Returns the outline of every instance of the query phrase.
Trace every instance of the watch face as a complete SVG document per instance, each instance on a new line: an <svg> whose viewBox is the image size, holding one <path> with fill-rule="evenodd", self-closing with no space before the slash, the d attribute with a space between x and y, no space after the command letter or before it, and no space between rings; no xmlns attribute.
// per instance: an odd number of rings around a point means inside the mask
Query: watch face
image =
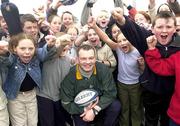
<svg viewBox="0 0 180 126"><path fill-rule="evenodd" d="M95 115L98 115L98 111L97 110L93 108L94 109L92 109Z"/></svg>

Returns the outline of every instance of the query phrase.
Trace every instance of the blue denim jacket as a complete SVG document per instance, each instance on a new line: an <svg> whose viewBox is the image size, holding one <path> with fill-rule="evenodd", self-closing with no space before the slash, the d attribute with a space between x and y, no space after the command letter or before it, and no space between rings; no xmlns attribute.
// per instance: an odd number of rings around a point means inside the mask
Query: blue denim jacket
<svg viewBox="0 0 180 126"><path fill-rule="evenodd" d="M9 70L8 68L8 73L7 78L5 82L3 87L4 91L5 92L8 99L15 99L20 89L20 87L26 75L26 73L28 73L40 89L41 87L41 77L40 62L44 60L53 53L53 48L48 51L47 50L47 45L46 45L42 48L40 48L38 49L36 54L30 62L31 63L26 64L22 63L19 58L15 55L14 54L10 54L9 57L5 57L9 59L9 63L8 64L6 60L6 65L7 63ZM1 64L3 61L1 58L2 58L1 56L0 60ZM5 59L4 60L5 62Z"/></svg>

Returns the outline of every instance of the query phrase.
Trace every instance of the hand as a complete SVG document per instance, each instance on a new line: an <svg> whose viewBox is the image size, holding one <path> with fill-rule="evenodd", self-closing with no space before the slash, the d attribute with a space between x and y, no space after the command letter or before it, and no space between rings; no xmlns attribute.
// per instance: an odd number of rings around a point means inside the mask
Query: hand
<svg viewBox="0 0 180 126"><path fill-rule="evenodd" d="M8 48L9 44L7 41L0 41L0 54L6 54L8 52Z"/></svg>
<svg viewBox="0 0 180 126"><path fill-rule="evenodd" d="M71 42L71 35L67 34L66 34L64 35L63 35L57 38L56 43L56 47L69 45Z"/></svg>
<svg viewBox="0 0 180 126"><path fill-rule="evenodd" d="M44 21L46 16L45 13L44 6L42 6L44 5L40 6L37 8L33 8L33 11L37 19L40 20L44 19Z"/></svg>
<svg viewBox="0 0 180 126"><path fill-rule="evenodd" d="M52 35L47 35L45 38L45 39L47 43L48 47L53 47L55 45L56 41L56 37Z"/></svg>
<svg viewBox="0 0 180 126"><path fill-rule="evenodd" d="M155 49L156 43L157 45L157 40L155 36L156 35L151 35L153 36L150 36L147 38L146 39L148 47L150 50Z"/></svg>
<svg viewBox="0 0 180 126"><path fill-rule="evenodd" d="M52 4L52 0L47 0L46 5L46 9L48 10L49 9L51 4Z"/></svg>
<svg viewBox="0 0 180 126"><path fill-rule="evenodd" d="M97 102L91 103L86 107L85 106L84 111L80 116L80 117L84 117L86 115L87 111L88 111L95 107L99 102L99 96L98 98L97 96L96 101Z"/></svg>
<svg viewBox="0 0 180 126"><path fill-rule="evenodd" d="M157 0L149 0L149 4L151 5L155 5L155 1Z"/></svg>
<svg viewBox="0 0 180 126"><path fill-rule="evenodd" d="M92 28L94 28L96 26L96 22L95 18L91 16L90 18L89 16L88 22L88 26Z"/></svg>
<svg viewBox="0 0 180 126"><path fill-rule="evenodd" d="M112 12L111 10L112 17L116 20L118 20L116 21L120 24L124 24L125 23L125 19L123 15L123 13L124 13L122 8L118 7L116 7Z"/></svg>
<svg viewBox="0 0 180 126"><path fill-rule="evenodd" d="M87 109L85 116L84 115L82 119L87 122L93 121L95 117L95 115L92 109L88 110Z"/></svg>
<svg viewBox="0 0 180 126"><path fill-rule="evenodd" d="M177 0L167 0L167 3L173 3Z"/></svg>
<svg viewBox="0 0 180 126"><path fill-rule="evenodd" d="M143 66L145 62L144 63L144 58L141 56L140 58L139 56L137 60L139 65L142 66Z"/></svg>
<svg viewBox="0 0 180 126"><path fill-rule="evenodd" d="M38 23L40 28L44 31L48 31L50 28L50 24L45 20L39 20Z"/></svg>
<svg viewBox="0 0 180 126"><path fill-rule="evenodd" d="M82 30L81 34L86 34L88 32L90 25L89 27L87 23L86 26L85 24L82 28Z"/></svg>
<svg viewBox="0 0 180 126"><path fill-rule="evenodd" d="M95 102L94 102L87 106L87 108L91 109L95 107L99 102L99 97L97 97Z"/></svg>
<svg viewBox="0 0 180 126"><path fill-rule="evenodd" d="M54 9L57 9L62 5L61 0L53 0L53 1L50 6Z"/></svg>
<svg viewBox="0 0 180 126"><path fill-rule="evenodd" d="M44 11L44 6L42 5L37 8L33 8L33 10L34 14L38 14L38 15L42 13L44 13L45 9Z"/></svg>
<svg viewBox="0 0 180 126"><path fill-rule="evenodd" d="M149 0L149 8L154 8L156 4L155 5L155 0Z"/></svg>

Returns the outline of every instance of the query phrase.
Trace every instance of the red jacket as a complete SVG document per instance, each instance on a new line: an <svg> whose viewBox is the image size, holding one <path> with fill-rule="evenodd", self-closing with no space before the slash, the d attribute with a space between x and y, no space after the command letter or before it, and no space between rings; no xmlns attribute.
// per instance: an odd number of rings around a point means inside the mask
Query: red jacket
<svg viewBox="0 0 180 126"><path fill-rule="evenodd" d="M161 58L161 56L157 48L153 50L147 50L145 54L145 59L147 63L154 73L164 76L170 76L174 75L176 76L175 89L172 97L171 100L168 110L168 114L171 119L178 124L180 124L180 51L179 51L174 54L173 54L168 58Z"/></svg>

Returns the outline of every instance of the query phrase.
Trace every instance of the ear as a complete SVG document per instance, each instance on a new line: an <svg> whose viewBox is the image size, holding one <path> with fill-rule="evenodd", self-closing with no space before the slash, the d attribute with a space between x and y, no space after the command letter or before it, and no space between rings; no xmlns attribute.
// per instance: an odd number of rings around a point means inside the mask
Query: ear
<svg viewBox="0 0 180 126"><path fill-rule="evenodd" d="M77 64L81 63L79 61L79 57L76 58Z"/></svg>
<svg viewBox="0 0 180 126"><path fill-rule="evenodd" d="M176 32L177 26L175 26L174 31L175 34Z"/></svg>
<svg viewBox="0 0 180 126"><path fill-rule="evenodd" d="M155 32L154 27L151 26L151 30L154 35Z"/></svg>
<svg viewBox="0 0 180 126"><path fill-rule="evenodd" d="M13 46L12 50L15 54L17 51L17 50L15 46Z"/></svg>

